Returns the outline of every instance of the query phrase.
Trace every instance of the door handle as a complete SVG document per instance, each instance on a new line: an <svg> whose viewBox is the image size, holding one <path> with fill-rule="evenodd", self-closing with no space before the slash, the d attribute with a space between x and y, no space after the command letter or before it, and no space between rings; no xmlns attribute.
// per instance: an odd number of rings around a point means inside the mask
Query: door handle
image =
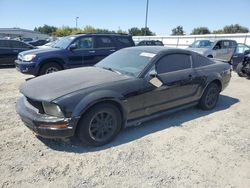
<svg viewBox="0 0 250 188"><path fill-rule="evenodd" d="M18 50L13 50L13 52L18 52Z"/></svg>
<svg viewBox="0 0 250 188"><path fill-rule="evenodd" d="M235 55L232 57L236 58L239 56Z"/></svg>
<svg viewBox="0 0 250 188"><path fill-rule="evenodd" d="M96 51L93 50L89 51L89 53L96 53L94 52Z"/></svg>
<svg viewBox="0 0 250 188"><path fill-rule="evenodd" d="M111 52L115 52L117 50L113 49L111 50L109 51Z"/></svg>

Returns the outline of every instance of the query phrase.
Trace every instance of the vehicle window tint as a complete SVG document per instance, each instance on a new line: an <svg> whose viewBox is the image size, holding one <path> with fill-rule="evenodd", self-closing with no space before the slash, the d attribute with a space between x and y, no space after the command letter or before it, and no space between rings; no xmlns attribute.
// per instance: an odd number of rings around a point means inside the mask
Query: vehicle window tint
<svg viewBox="0 0 250 188"><path fill-rule="evenodd" d="M249 47L245 46L247 45L242 44L238 44L236 49L236 53L244 53L246 50L250 50Z"/></svg>
<svg viewBox="0 0 250 188"><path fill-rule="evenodd" d="M214 63L209 59L201 55L196 55L196 58L194 63L194 67L200 67L210 65Z"/></svg>
<svg viewBox="0 0 250 188"><path fill-rule="evenodd" d="M132 42L131 41L128 37L118 37L116 38L119 45L119 46L126 47L133 46Z"/></svg>
<svg viewBox="0 0 250 188"><path fill-rule="evenodd" d="M230 48L231 46L230 45L230 41L223 41L222 45L223 43L222 48Z"/></svg>
<svg viewBox="0 0 250 188"><path fill-rule="evenodd" d="M222 41L221 41L217 42L217 43L214 48L217 49L221 49L222 47Z"/></svg>
<svg viewBox="0 0 250 188"><path fill-rule="evenodd" d="M168 55L160 59L156 64L156 70L158 74L170 72L186 69L191 68L191 65L190 56L186 54L170 54L172 55Z"/></svg>
<svg viewBox="0 0 250 188"><path fill-rule="evenodd" d="M11 48L28 48L28 45L24 43L17 41L10 41L10 44Z"/></svg>
<svg viewBox="0 0 250 188"><path fill-rule="evenodd" d="M0 40L0 48L10 48L9 43L9 41L5 40Z"/></svg>
<svg viewBox="0 0 250 188"><path fill-rule="evenodd" d="M93 48L93 41L92 37L82 37L78 39L75 39L77 40L73 43L76 44L76 49L88 49Z"/></svg>
<svg viewBox="0 0 250 188"><path fill-rule="evenodd" d="M96 47L99 48L106 48L115 47L114 43L113 42L110 37L106 37L98 36L96 38Z"/></svg>

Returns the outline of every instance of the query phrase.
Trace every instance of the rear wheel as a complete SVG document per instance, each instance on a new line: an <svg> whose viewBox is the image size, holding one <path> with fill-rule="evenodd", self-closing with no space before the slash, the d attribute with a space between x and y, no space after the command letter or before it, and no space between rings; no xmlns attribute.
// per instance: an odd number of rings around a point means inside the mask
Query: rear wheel
<svg viewBox="0 0 250 188"><path fill-rule="evenodd" d="M117 135L121 129L121 126L122 122L120 110L114 105L112 104L105 103L101 104L98 104L91 108L81 119L78 124L77 133L79 139L84 143L90 145L97 146L101 146L108 143L114 139Z"/></svg>
<svg viewBox="0 0 250 188"><path fill-rule="evenodd" d="M243 62L241 62L237 65L236 69L236 73L237 71L238 76L243 77L246 75L242 72L243 64Z"/></svg>
<svg viewBox="0 0 250 188"><path fill-rule="evenodd" d="M199 105L201 109L206 110L211 110L216 106L218 99L220 91L220 89L218 85L219 84L213 83L212 83L208 85L203 94L200 100Z"/></svg>
<svg viewBox="0 0 250 188"><path fill-rule="evenodd" d="M62 70L62 68L58 63L52 62L51 63L47 63L41 67L39 74L40 75L48 74Z"/></svg>

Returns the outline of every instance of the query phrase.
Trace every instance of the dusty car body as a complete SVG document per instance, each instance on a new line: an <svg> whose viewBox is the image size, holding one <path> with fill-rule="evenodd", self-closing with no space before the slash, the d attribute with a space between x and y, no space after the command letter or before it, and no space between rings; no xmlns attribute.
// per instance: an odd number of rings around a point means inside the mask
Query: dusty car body
<svg viewBox="0 0 250 188"><path fill-rule="evenodd" d="M199 104L202 109L209 110L214 108L217 102L219 94L229 83L231 76L230 64L217 62L191 51L179 49L174 49L162 47L134 47L121 50L104 59L94 67L89 67L67 70L39 77L28 81L22 85L20 91L23 95L18 101L16 107L17 111L25 125L38 134L44 137L54 138L61 137L70 137L76 135L84 142L97 146L105 144L109 142L119 133L121 129L128 126L135 125L156 117Z"/></svg>
<svg viewBox="0 0 250 188"><path fill-rule="evenodd" d="M235 51L237 45L236 41L232 40L218 40L214 41L206 40L197 40L191 45L186 49L191 50L203 55L206 57L213 58L225 61L230 62Z"/></svg>

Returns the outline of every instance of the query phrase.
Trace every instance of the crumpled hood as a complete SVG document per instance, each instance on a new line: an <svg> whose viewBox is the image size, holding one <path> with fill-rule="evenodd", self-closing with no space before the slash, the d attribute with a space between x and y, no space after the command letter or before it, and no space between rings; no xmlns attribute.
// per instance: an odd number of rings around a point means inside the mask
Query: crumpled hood
<svg viewBox="0 0 250 188"><path fill-rule="evenodd" d="M187 48L187 50L193 51L198 53L202 55L206 53L206 52L210 50L209 48Z"/></svg>
<svg viewBox="0 0 250 188"><path fill-rule="evenodd" d="M27 50L29 51L24 51L20 53L18 53L22 56L29 54L34 54L38 55L44 53L53 52L57 52L62 50L63 49L55 48L47 48L41 49L37 48L39 49Z"/></svg>
<svg viewBox="0 0 250 188"><path fill-rule="evenodd" d="M50 102L60 97L76 91L99 85L113 82L127 79L130 77L123 75L119 74L111 71L100 68L94 67L85 67L83 68L71 69L50 74L38 77L30 80L26 82L21 86L20 91L25 96L38 101L46 101Z"/></svg>

